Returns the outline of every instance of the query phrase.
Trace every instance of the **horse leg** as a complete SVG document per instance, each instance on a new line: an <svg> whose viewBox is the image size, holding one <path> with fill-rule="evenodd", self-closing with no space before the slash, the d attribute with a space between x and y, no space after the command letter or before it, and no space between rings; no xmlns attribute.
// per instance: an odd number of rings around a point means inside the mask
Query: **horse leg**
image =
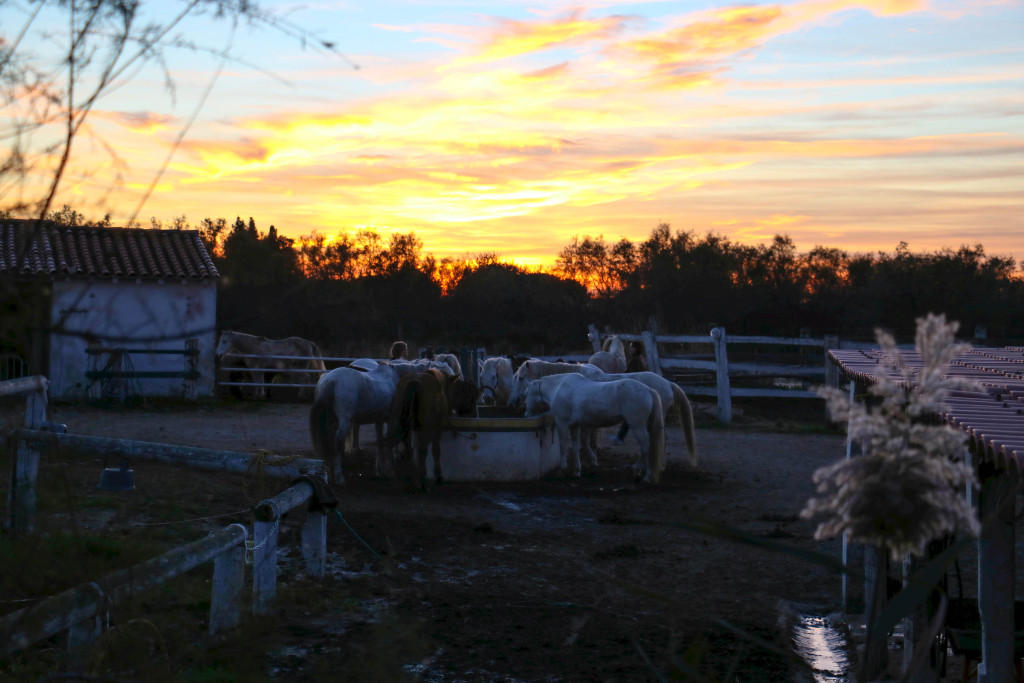
<svg viewBox="0 0 1024 683"><path fill-rule="evenodd" d="M570 434L569 427L564 422L556 422L556 430L558 434L560 451L560 468L563 473L567 470L567 456L570 445Z"/></svg>
<svg viewBox="0 0 1024 683"><path fill-rule="evenodd" d="M361 425L355 423L352 427L351 432L346 443L352 452L359 452L360 450L359 438Z"/></svg>
<svg viewBox="0 0 1024 683"><path fill-rule="evenodd" d="M587 467L592 470L596 470L599 467L596 452L596 448L594 444L597 428L581 428L580 441L580 447L581 457L586 454Z"/></svg>
<svg viewBox="0 0 1024 683"><path fill-rule="evenodd" d="M655 468L651 461L651 441L649 433L645 424L631 426L631 430L640 446L640 451L636 462L634 466L634 474L636 479L643 479L646 483L651 483L651 477L657 475L651 471Z"/></svg>
<svg viewBox="0 0 1024 683"><path fill-rule="evenodd" d="M420 490L427 490L426 462L428 451L429 441L421 431L416 434L417 462L417 472Z"/></svg>
<svg viewBox="0 0 1024 683"><path fill-rule="evenodd" d="M258 400L262 400L266 399L266 389L264 385L265 378L263 372L259 371L255 371L252 373L253 381L256 385L254 388L254 399Z"/></svg>
<svg viewBox="0 0 1024 683"><path fill-rule="evenodd" d="M342 470L342 460L346 453L346 438L350 430L349 422L341 418L335 435L333 452L329 456L327 464L327 468L331 484L344 484L344 478Z"/></svg>
<svg viewBox="0 0 1024 683"><path fill-rule="evenodd" d="M579 478L581 474L580 452L581 444L580 433L581 429L579 425L574 425L569 427L570 435L570 453L572 458L572 462L569 466L568 476L572 478Z"/></svg>
<svg viewBox="0 0 1024 683"><path fill-rule="evenodd" d="M433 454L434 471L435 475L435 480L438 485L444 483L443 474L442 475L440 456L440 449L441 431L438 430L433 433L431 441L431 450Z"/></svg>
<svg viewBox="0 0 1024 683"><path fill-rule="evenodd" d="M391 447L385 444L384 433L385 426L383 422L375 422L376 439L377 447L377 456L375 470L375 475L379 478L388 478L394 475L392 451Z"/></svg>

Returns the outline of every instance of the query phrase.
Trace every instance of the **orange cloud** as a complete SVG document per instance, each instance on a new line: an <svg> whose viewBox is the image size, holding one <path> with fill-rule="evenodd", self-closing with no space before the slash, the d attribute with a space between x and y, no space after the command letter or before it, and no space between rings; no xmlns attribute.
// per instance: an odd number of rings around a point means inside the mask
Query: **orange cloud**
<svg viewBox="0 0 1024 683"><path fill-rule="evenodd" d="M624 41L609 48L609 53L632 61L649 64L652 76L647 80L668 88L708 86L726 68L713 66L724 59L737 57L747 51L758 48L774 37L792 32L826 17L849 9L865 9L877 15L899 14L921 9L925 6L924 0L805 0L789 5L738 5L688 14L679 26L657 33Z"/></svg>
<svg viewBox="0 0 1024 683"><path fill-rule="evenodd" d="M612 38L623 30L628 19L619 15L595 19L583 18L583 10L575 10L554 20L524 21L501 19L497 21L497 29L483 45L477 54L456 61L450 67L489 62L558 47L583 44L587 42Z"/></svg>

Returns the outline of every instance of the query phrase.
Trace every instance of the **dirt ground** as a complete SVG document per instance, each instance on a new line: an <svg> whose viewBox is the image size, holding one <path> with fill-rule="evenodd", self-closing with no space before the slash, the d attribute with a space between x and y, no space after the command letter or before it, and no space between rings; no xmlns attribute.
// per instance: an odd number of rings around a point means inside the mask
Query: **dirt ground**
<svg viewBox="0 0 1024 683"><path fill-rule="evenodd" d="M560 478L514 483L450 482L416 494L402 481L373 479L372 426L362 428L363 453L345 463L347 483L338 490L340 515L328 518L328 577L320 581L305 576L297 559L298 529L305 512L291 513L282 526L280 593L274 618L245 624L241 632L259 644L229 637L198 644L206 670L223 670L226 680L417 680L443 682L714 680L789 681L786 635L779 626L780 600L808 604L826 611L839 607L841 579L832 571L791 551L818 551L838 560L840 543L814 541L812 525L797 516L813 489L812 472L844 455L844 436L824 425L775 431L771 424L718 426L706 410L699 412L697 469L672 459L660 486L637 483L632 476L633 447L602 444L600 469L575 480ZM64 512L60 500L40 503L53 516L80 528L129 535L166 530L178 520L180 535L191 539L235 521L252 523L247 507L287 486L280 480L203 472L139 461L131 463L137 487ZM67 424L69 432L240 451L312 456L305 404L216 403L211 405L118 407L54 406L50 419ZM104 462L97 458L45 458L40 474L91 500ZM183 653L170 659L176 676L202 681ZM681 457L686 451L679 427L669 426L669 454Z"/></svg>

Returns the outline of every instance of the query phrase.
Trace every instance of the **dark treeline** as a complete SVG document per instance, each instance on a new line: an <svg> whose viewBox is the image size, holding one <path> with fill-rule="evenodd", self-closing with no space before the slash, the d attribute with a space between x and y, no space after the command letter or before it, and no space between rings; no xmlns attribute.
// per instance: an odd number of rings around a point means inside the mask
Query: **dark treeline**
<svg viewBox="0 0 1024 683"><path fill-rule="evenodd" d="M903 242L891 253L854 254L823 246L798 254L789 236L776 236L769 245L742 245L712 232L704 235L659 224L646 240L607 243L600 237L575 238L561 250L552 269L525 269L492 254L436 259L413 233L393 233L386 239L373 229L329 238L316 233L295 240L280 235L274 226L260 231L253 220L205 219L193 227L182 217L160 227L198 230L221 272L218 312L219 326L274 337L297 335L312 339L331 354L380 353L397 337L415 344L448 347L482 345L494 352L569 353L585 351L588 323L636 333L654 323L664 333L702 334L718 324L732 333L783 336L838 334L840 338L871 341L878 326L895 332L899 341L911 341L915 318L934 311L961 323L961 336L971 337L978 325L987 329L989 343L1003 344L1024 339L1024 279L1013 258L986 255L981 244L916 254ZM82 217L66 209L53 219L70 223Z"/></svg>
<svg viewBox="0 0 1024 683"><path fill-rule="evenodd" d="M915 319L931 311L961 323L961 335L972 336L976 326L984 325L990 339L1005 340L1024 336L1024 282L1013 258L986 255L981 245L939 250L932 253L913 253L903 241L892 253L852 254L840 249L819 246L804 254L797 253L790 237L776 236L769 245L743 246L717 234L698 235L661 224L640 244L624 240L609 245L599 238L576 239L559 254L558 271L585 282L594 294L592 303L602 318L637 327L652 314L666 332L703 332L712 324L724 325L731 333L795 336L804 328L814 336L837 333L841 338L873 341L876 327L894 331L902 341L912 341Z"/></svg>

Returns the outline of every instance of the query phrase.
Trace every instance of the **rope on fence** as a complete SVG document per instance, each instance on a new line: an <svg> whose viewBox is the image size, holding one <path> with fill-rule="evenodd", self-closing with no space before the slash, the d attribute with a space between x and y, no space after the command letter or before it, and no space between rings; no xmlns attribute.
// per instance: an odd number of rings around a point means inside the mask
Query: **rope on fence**
<svg viewBox="0 0 1024 683"><path fill-rule="evenodd" d="M285 456L280 456L264 449L259 449L252 458L243 476L243 490L248 499L261 500L266 495L265 474L264 467L285 466L301 458L297 455ZM254 497L253 493L254 487L256 492Z"/></svg>

